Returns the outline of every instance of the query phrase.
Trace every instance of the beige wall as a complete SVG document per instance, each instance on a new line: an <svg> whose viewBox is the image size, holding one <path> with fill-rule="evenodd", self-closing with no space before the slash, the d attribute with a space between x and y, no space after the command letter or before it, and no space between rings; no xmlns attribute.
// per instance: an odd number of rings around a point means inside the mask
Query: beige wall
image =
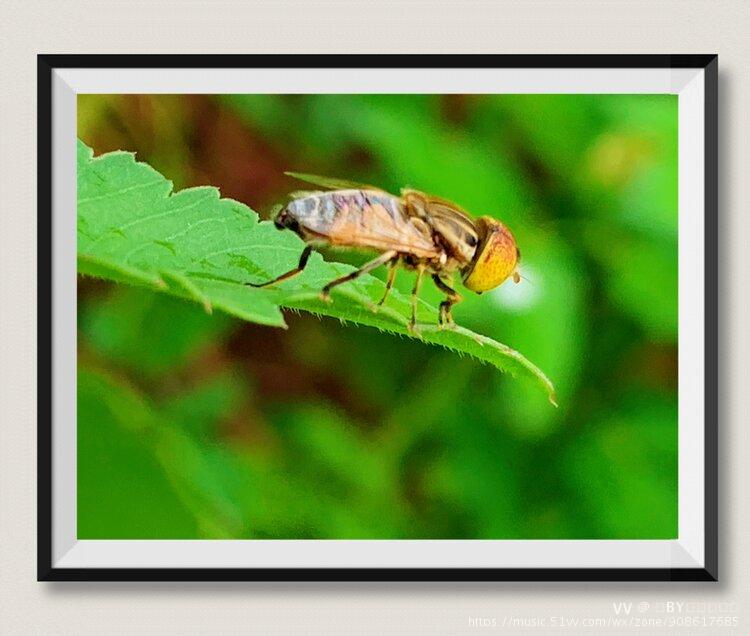
<svg viewBox="0 0 750 636"><path fill-rule="evenodd" d="M0 354L0 533L0 633L62 633L236 631L265 633L302 630L318 634L425 630L429 633L496 632L500 629L471 627L470 619L537 618L554 615L573 618L614 616L612 602L723 601L736 603L741 633L750 633L749 546L741 540L750 525L748 486L750 482L750 428L747 374L750 271L750 46L750 2L646 1L509 2L471 1L442 2L382 0L365 4L354 0L234 2L59 1L5 0L0 5L0 153L0 243L0 311L2 347ZM718 53L720 66L721 274L722 313L721 466L721 584L434 585L90 584L40 584L35 582L35 53L57 53L190 52L283 53L302 52L643 53Z"/></svg>

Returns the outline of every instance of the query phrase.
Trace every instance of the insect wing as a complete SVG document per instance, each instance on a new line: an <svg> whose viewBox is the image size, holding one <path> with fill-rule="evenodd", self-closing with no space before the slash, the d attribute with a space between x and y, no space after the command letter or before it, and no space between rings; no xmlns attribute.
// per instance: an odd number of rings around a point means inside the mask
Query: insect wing
<svg viewBox="0 0 750 636"><path fill-rule="evenodd" d="M323 194L324 193L320 191L304 190L298 190L289 193L288 196L291 199L299 199L313 197Z"/></svg>
<svg viewBox="0 0 750 636"><path fill-rule="evenodd" d="M372 190L381 192L385 192L384 190L375 186L361 184L346 180L322 176L303 173L290 172L286 171L284 174L304 182L308 183L331 190Z"/></svg>
<svg viewBox="0 0 750 636"><path fill-rule="evenodd" d="M323 236L333 245L374 248L380 250L393 250L423 258L433 258L439 255L438 249L432 239L432 232L428 225L420 219L409 217L405 212L398 198L378 191L348 190L321 194L305 224L310 230ZM333 208L333 213L326 213L326 209Z"/></svg>
<svg viewBox="0 0 750 636"><path fill-rule="evenodd" d="M393 217L384 206L374 203L364 210L365 222L356 228L357 242L378 246L382 249L395 249L400 252L424 258L432 258L438 255L436 247L430 236L431 232L426 225L420 225L417 219L409 219L406 215Z"/></svg>

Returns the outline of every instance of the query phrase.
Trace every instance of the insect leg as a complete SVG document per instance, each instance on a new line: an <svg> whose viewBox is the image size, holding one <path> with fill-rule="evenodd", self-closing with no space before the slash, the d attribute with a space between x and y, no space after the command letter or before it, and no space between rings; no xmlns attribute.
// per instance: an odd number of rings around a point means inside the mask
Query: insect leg
<svg viewBox="0 0 750 636"><path fill-rule="evenodd" d="M418 300L418 295L421 284L423 274L425 269L424 265L419 265L417 268L417 276L412 290L411 301L411 318L408 327L409 331L413 333L417 333L416 324Z"/></svg>
<svg viewBox="0 0 750 636"><path fill-rule="evenodd" d="M391 249L363 265L360 269L334 280L324 286L321 292L320 299L329 302L330 300L330 290L334 287L357 278L388 262L396 256L397 252Z"/></svg>
<svg viewBox="0 0 750 636"><path fill-rule="evenodd" d="M282 281L293 277L303 271L307 263L312 250L312 245L307 245L301 254L298 265L297 267L275 278L260 284L252 283L244 283L247 285L258 288L262 288Z"/></svg>
<svg viewBox="0 0 750 636"><path fill-rule="evenodd" d="M443 281L438 274L433 274L432 277L434 282L439 289L447 295L446 299L440 303L439 325L442 326L454 324L451 311L453 305L461 301L463 297Z"/></svg>
<svg viewBox="0 0 750 636"><path fill-rule="evenodd" d="M384 294L380 301L377 304L377 306L382 306L385 302L394 283L396 275L397 269L398 260L399 259L395 258L390 261L389 266L389 271L385 289Z"/></svg>

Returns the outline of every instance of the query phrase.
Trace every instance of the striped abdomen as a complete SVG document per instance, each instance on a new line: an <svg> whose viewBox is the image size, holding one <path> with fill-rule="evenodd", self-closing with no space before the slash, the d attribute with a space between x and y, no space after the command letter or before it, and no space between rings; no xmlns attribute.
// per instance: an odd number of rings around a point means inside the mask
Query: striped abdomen
<svg viewBox="0 0 750 636"><path fill-rule="evenodd" d="M432 239L431 232L427 225L419 219L408 216L400 199L381 191L352 189L317 193L293 200L282 209L276 220L277 224L294 230L306 240L323 240L333 245L370 248L383 251L394 250L424 258L434 258L440 254Z"/></svg>

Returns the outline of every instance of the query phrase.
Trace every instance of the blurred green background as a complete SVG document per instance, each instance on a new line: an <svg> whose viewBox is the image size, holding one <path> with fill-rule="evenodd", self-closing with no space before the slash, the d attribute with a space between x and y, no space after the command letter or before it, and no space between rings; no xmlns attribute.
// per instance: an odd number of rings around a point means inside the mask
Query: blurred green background
<svg viewBox="0 0 750 636"><path fill-rule="evenodd" d="M511 226L523 253L521 285L508 283L491 293L469 297L453 311L457 322L518 349L555 382L561 408L553 409L538 390L468 358L415 341L308 315L287 313L288 331L249 324L144 290L78 278L78 537L83 538L300 538L669 539L677 536L677 97L667 95L83 95L78 102L79 137L97 152L132 150L180 187L213 185L264 215L300 185L282 174L287 169L374 183L392 191L408 185L455 201L476 215L491 214ZM337 251L325 257L357 263L368 256ZM412 276L401 275L396 285L408 293ZM422 297L435 301L440 297L426 285Z"/></svg>

